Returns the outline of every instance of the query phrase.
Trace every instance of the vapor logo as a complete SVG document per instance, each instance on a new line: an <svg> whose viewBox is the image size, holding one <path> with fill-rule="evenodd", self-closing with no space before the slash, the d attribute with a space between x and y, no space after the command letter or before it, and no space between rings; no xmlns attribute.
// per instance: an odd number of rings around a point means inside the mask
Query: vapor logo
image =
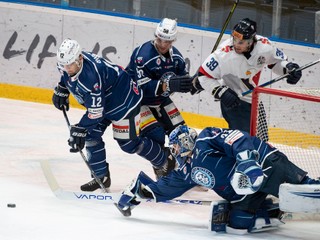
<svg viewBox="0 0 320 240"><path fill-rule="evenodd" d="M99 200L104 201L113 200L112 196L110 195L89 194L78 194L74 193L74 194L78 199L85 200Z"/></svg>

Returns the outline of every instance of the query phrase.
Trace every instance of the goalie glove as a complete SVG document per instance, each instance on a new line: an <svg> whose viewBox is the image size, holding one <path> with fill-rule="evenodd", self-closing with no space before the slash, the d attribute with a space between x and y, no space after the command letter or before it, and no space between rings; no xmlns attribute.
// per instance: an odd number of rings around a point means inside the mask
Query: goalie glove
<svg viewBox="0 0 320 240"><path fill-rule="evenodd" d="M289 62L286 66L286 73L289 73L289 76L287 78L287 83L290 84L297 84L297 83L300 79L302 75L302 71L301 70L295 71L297 70L294 70L299 68L299 65L295 63Z"/></svg>
<svg viewBox="0 0 320 240"><path fill-rule="evenodd" d="M161 82L159 85L157 92L158 95L167 96L169 96L170 93L179 92L183 93L190 92L192 88L192 80L193 78L188 75L180 76L176 76L170 75L161 80Z"/></svg>
<svg viewBox="0 0 320 240"><path fill-rule="evenodd" d="M64 106L67 112L69 109L69 90L65 87L59 84L54 88L54 93L52 97L52 101L54 105L57 109L62 110Z"/></svg>
<svg viewBox="0 0 320 240"><path fill-rule="evenodd" d="M253 149L253 151L245 150L245 151L238 153L236 157L237 159L237 165L235 169L235 172L231 179L231 184L234 190L237 194L242 195L252 194L258 191L262 184L264 177L263 171L257 161L259 157L259 153Z"/></svg>
<svg viewBox="0 0 320 240"><path fill-rule="evenodd" d="M133 208L140 204L140 201L136 199L139 198L154 198L152 191L148 188L145 188L147 184L153 183L154 181L142 171L141 171L138 176L138 177L132 180L132 181L122 193L122 194L117 204L118 208L123 209L121 210L126 210L129 208Z"/></svg>
<svg viewBox="0 0 320 240"><path fill-rule="evenodd" d="M218 86L213 89L212 94L216 100L220 100L227 108L233 108L239 105L240 103L240 99L236 93L230 88L226 86Z"/></svg>

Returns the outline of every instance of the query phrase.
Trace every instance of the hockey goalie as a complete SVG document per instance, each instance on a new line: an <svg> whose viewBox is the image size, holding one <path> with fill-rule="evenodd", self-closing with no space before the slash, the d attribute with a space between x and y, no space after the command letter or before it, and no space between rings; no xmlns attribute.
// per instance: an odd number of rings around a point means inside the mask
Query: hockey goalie
<svg viewBox="0 0 320 240"><path fill-rule="evenodd" d="M172 154L176 159L178 167L167 176L161 178L155 182L145 174L141 172L123 192L117 204L118 208L125 210L131 210L140 203L139 199L152 199L157 202L162 202L176 198L192 188L199 185L211 189L224 200L212 203L209 221L209 227L210 231L233 233L250 233L278 228L282 223L281 218L282 212L278 204L274 203L267 197L271 195L278 199L281 184L286 183L304 188L309 187L313 189L320 189L320 181L310 178L306 172L291 162L284 153L267 143L243 131L210 127L203 129L199 134L193 129L185 125L176 128L169 136L169 146ZM280 201L286 201L291 202L291 207L296 210L299 196L295 199L288 195L282 195ZM291 190L282 189L281 193L289 194ZM319 199L316 205L311 208L319 208ZM290 207L285 211L292 211Z"/></svg>

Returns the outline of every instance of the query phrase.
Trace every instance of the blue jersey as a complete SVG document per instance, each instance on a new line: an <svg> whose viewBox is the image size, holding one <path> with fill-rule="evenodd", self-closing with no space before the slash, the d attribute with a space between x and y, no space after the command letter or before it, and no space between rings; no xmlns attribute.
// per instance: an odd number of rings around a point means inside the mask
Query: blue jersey
<svg viewBox="0 0 320 240"><path fill-rule="evenodd" d="M137 81L138 85L143 89L144 95L142 102L142 105L157 106L161 104L165 97L160 95L160 96L156 93L161 79L165 78L169 75L185 75L187 74L185 62L183 57L179 51L174 47L169 50L168 55L165 56L159 53L154 45L154 41L148 41L135 49L132 54L128 65L126 69L132 78Z"/></svg>
<svg viewBox="0 0 320 240"><path fill-rule="evenodd" d="M83 64L81 69L76 75L71 77L59 66L58 67L61 73L60 84L66 87L79 103L84 106L87 110L79 122L79 126L86 128L90 131L103 119L105 118L111 121L118 121L124 118L134 109L139 106L142 98L142 93L135 82L130 77L127 72L117 65L113 64L106 60L92 53L82 52L83 60Z"/></svg>
<svg viewBox="0 0 320 240"><path fill-rule="evenodd" d="M162 201L169 200L174 198L180 196L187 191L197 185L201 185L213 190L221 197L228 201L235 201L240 199L244 196L237 195L230 184L230 180L234 173L236 165L236 155L245 150L257 150L260 155L258 161L262 167L264 162L269 155L279 150L255 137L249 135L248 133L237 130L224 129L209 127L201 131L196 141L191 160L183 165L179 169L172 172L166 177L161 178L158 182L148 184L155 196L157 202Z"/></svg>

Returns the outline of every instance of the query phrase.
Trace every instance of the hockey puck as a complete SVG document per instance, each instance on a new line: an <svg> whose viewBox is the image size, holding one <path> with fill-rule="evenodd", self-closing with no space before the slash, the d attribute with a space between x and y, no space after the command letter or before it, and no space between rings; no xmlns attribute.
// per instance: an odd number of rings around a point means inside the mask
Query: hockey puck
<svg viewBox="0 0 320 240"><path fill-rule="evenodd" d="M7 207L11 208L15 208L16 206L16 204L10 203L9 204L8 202Z"/></svg>

